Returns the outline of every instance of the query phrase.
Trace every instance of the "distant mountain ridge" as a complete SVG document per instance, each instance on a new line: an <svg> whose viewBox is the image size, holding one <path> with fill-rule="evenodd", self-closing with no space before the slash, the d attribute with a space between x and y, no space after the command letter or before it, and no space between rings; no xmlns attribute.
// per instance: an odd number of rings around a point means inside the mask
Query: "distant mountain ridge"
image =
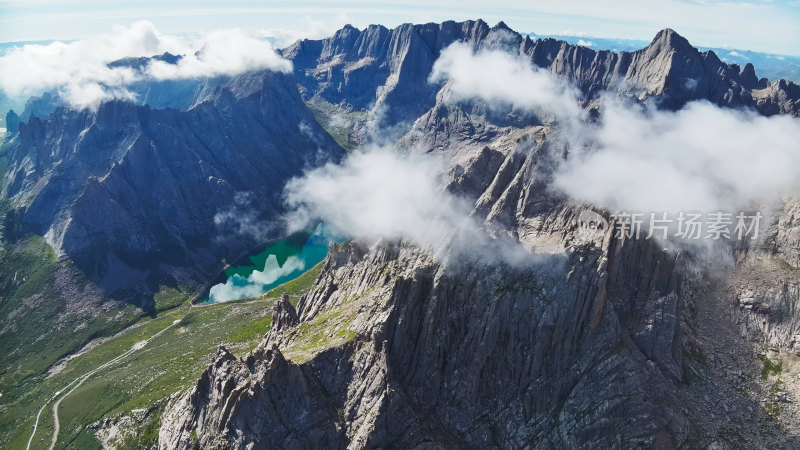
<svg viewBox="0 0 800 450"><path fill-rule="evenodd" d="M292 60L303 98L341 106L348 111L367 111L372 114L368 125L391 129L399 127L397 133L401 136L420 115L434 106L439 85L429 84L428 78L434 62L445 47L454 42L467 42L477 49L502 47L529 59L533 64L569 81L583 93L587 102L603 91L611 91L643 101L657 101L662 108L678 109L691 100L706 99L720 106L751 107L767 115L782 113L800 114L800 87L791 81L758 79L752 65L727 65L712 52L700 52L675 31L668 29L660 31L648 46L634 52L598 51L552 39L533 40L510 29L502 21L493 28L481 20L458 23L449 21L438 24L402 25L392 30L375 24L361 30L347 25L331 37L320 40L301 40L282 51L283 56ZM495 38L486 39L491 32Z"/></svg>
<svg viewBox="0 0 800 450"><path fill-rule="evenodd" d="M753 65L757 74L771 80L784 79L800 83L800 57L796 56L784 55L729 48L697 46L699 51L714 51L722 61L731 64L737 64L743 67L749 62ZM567 42L572 45L580 45L596 50L609 50L615 52L632 52L646 47L650 42L644 40L604 38L579 35L553 35L532 33L527 34L535 39L553 39Z"/></svg>

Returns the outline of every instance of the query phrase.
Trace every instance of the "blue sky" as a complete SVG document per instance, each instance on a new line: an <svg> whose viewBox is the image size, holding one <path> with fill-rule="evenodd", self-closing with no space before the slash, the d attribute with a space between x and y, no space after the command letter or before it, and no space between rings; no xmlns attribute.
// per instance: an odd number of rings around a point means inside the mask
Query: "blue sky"
<svg viewBox="0 0 800 450"><path fill-rule="evenodd" d="M76 39L107 32L116 24L128 25L137 20L151 20L162 32L187 33L234 27L250 30L280 30L290 36L315 35L329 32L348 22L359 27L374 23L394 26L404 22L420 22L482 18L492 24L502 20L518 32L535 32L539 34L564 34L648 40L664 27L674 28L696 45L735 48L781 54L800 55L800 0L623 0L614 2L593 0L549 1L517 1L497 0L490 2L465 0L425 1L414 0L400 4L380 1L345 2L330 0L283 2L270 1L140 0L136 2L84 0L0 0L0 42L48 39Z"/></svg>

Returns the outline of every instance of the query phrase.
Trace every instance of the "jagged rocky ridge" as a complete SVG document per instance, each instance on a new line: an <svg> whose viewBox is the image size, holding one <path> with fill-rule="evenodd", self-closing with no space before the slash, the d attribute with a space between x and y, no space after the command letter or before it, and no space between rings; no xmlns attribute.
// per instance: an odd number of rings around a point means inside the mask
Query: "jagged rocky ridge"
<svg viewBox="0 0 800 450"><path fill-rule="evenodd" d="M669 109L701 97L720 105L754 107L763 114L798 113L796 85L755 79L754 70L724 65L711 53L700 53L670 29L660 33L649 47L633 53L598 52L550 40L532 42L499 25L491 29L482 21L357 30L349 26L323 41L301 41L283 52L294 62L302 94L312 102L323 100L345 115L355 110L383 111L378 128L400 125L407 134L398 144L409 151L439 151L451 162L446 188L475 201L473 213L496 237L512 238L537 255L537 263L521 267L476 260L437 259L412 243L381 242L373 246L332 247L317 283L295 308L284 299L276 305L272 328L256 351L239 359L223 348L194 388L173 396L163 417L159 445L171 448L377 448L752 448L760 446L790 448L799 444L794 419L772 420L757 401L760 364L748 339L793 352L798 328L796 276L798 245L796 202L788 201L768 234L774 237L745 248L719 248L712 275L699 257L673 254L646 240L615 240L607 233L585 235L576 219L586 207L550 191L549 164L562 151L547 138L555 131L536 116L498 117L477 102L443 103L441 87L426 84L438 51L457 39L481 48L518 48L535 63L571 80L582 89L588 108L595 94L608 88ZM771 267L754 280L748 264ZM699 312L706 319L726 318L716 328L697 318ZM402 103L406 93L416 101Z"/></svg>
<svg viewBox="0 0 800 450"><path fill-rule="evenodd" d="M681 368L670 352L682 344L674 311L659 320L656 332L670 331L662 337L638 330L648 356L621 329L635 321L620 317L606 302L629 295L623 279L607 294L609 260L596 248L585 248L563 255L552 255L540 266L519 270L501 265L468 264L463 267L443 267L413 247L384 243L368 251L355 246L344 252L333 248L315 288L298 306L299 326L273 329L261 347L241 362L222 348L213 366L206 371L196 388L178 397L164 419L160 443L172 448L189 448L193 429L204 447L250 446L254 448L475 447L599 448L625 442L633 446L651 444L655 435L665 442L686 439L687 421L667 405L667 384ZM668 270L651 291L638 293L675 307L677 282ZM653 255L633 256L645 272L661 262ZM325 333L320 342L308 347L309 333ZM276 323L289 307L279 304L273 319ZM663 358L663 366L648 361L647 356ZM635 274L613 274L612 279L627 277L635 279ZM621 258L629 252L618 249Z"/></svg>
<svg viewBox="0 0 800 450"><path fill-rule="evenodd" d="M427 83L432 67L442 50L454 42L470 43L477 49L504 49L517 52L535 65L568 80L581 90L587 102L603 91L613 91L642 100L657 101L660 107L677 109L692 100L705 99L722 106L751 107L767 115L783 113L800 116L800 87L791 81L758 79L753 66L749 64L743 68L722 62L713 51L701 52L673 30L667 29L657 34L649 46L635 52L598 51L552 39L533 40L510 29L502 22L492 28L481 20L458 23L451 21L418 25L406 24L391 30L376 24L360 30L348 25L329 38L318 40L301 40L283 51L283 55L292 61L304 98L338 105L346 112L369 111L368 118L351 117L361 130L355 136L356 141L363 142L375 128L396 137L405 133L416 119L435 105L440 85Z"/></svg>
<svg viewBox="0 0 800 450"><path fill-rule="evenodd" d="M32 233L43 235L59 254L69 258L91 279L99 281L108 293L147 306L153 290L166 281L202 285L220 268L222 258L234 258L254 243L253 237L243 236L220 240L216 236L238 231L237 223L227 224L227 232L222 234L215 217L240 203L252 221L264 221L282 211L280 195L286 180L317 164L340 158L344 152L317 123L298 94L293 76L268 71L243 74L221 83L188 110L162 109L120 101L102 103L97 110L73 111L58 107L47 119L34 116L19 125L19 131L4 148L10 164L0 184L1 195L10 199L15 207L11 225L16 234Z"/></svg>

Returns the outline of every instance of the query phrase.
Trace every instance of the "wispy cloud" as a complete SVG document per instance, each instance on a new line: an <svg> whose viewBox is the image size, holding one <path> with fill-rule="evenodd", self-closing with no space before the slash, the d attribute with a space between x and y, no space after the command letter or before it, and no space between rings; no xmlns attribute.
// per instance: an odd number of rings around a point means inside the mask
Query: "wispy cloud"
<svg viewBox="0 0 800 450"><path fill-rule="evenodd" d="M148 80L182 79L230 75L256 69L291 71L291 63L277 55L269 42L239 30L224 30L209 32L198 38L181 38L160 33L150 22L142 21L128 27L116 26L112 32L89 39L67 43L57 42L46 45L28 45L10 50L0 58L0 88L10 97L20 98L37 94L47 90L56 90L67 103L76 108L94 108L101 102L116 98L130 100L135 96L127 87L133 83ZM120 66L110 67L108 63L127 57L150 57L166 52L184 56L175 65L156 60L142 68L135 68Z"/></svg>
<svg viewBox="0 0 800 450"><path fill-rule="evenodd" d="M331 164L308 172L304 177L291 180L285 188L287 203L293 211L288 217L290 229L301 229L314 220L321 218L335 228L366 240L376 240L380 238L399 239L408 239L434 246L446 240L453 230L463 226L470 210L468 205L443 191L441 187L442 161L434 157L414 155L408 156L400 155L387 148L374 148L366 153L355 153L339 166Z"/></svg>
<svg viewBox="0 0 800 450"><path fill-rule="evenodd" d="M286 215L289 230L302 229L317 220L322 220L340 233L365 243L372 243L382 239L411 241L431 251L433 256L453 266L471 260L479 259L484 262L501 262L514 265L534 263L540 259L523 249L517 241L491 237L479 222L470 216L472 205L467 201L445 190L443 184L446 178L442 159L429 154L400 154L391 148L373 147L362 153L351 154L340 166L331 164L308 172L303 176L290 181L285 188L286 202L291 212Z"/></svg>
<svg viewBox="0 0 800 450"><path fill-rule="evenodd" d="M561 164L555 178L555 186L572 197L613 210L664 211L733 209L779 196L800 186L800 122L788 116L763 117L752 111L721 108L706 102L692 102L678 112L657 110L622 100L610 93L602 98L601 118L598 123L585 122L579 92L547 73L533 67L530 61L501 51L472 51L469 47L459 44L447 48L434 66L433 79L447 80L456 99L477 98L489 103L511 104L558 118L559 137L564 145L570 145L569 159Z"/></svg>
<svg viewBox="0 0 800 450"><path fill-rule="evenodd" d="M305 16L299 26L291 27L279 27L262 29L258 31L262 36L269 39L278 47L285 47L301 39L307 39L316 40L331 36L339 29L351 22L347 14L339 13L331 20L325 20L315 19L310 16Z"/></svg>
<svg viewBox="0 0 800 450"><path fill-rule="evenodd" d="M583 153L576 153L562 168L556 179L556 186L573 197L614 210L659 211L697 211L733 210L776 198L800 186L800 123L794 118L783 116L763 117L754 112L721 108L704 101L691 103L678 112L663 111L626 104L612 97L605 97L600 124L586 129L593 149Z"/></svg>
<svg viewBox="0 0 800 450"><path fill-rule="evenodd" d="M519 56L496 50L491 51L483 50L476 52L468 44L454 43L443 51L434 65L429 79L434 82L448 81L450 94L454 100L470 98L480 98L488 102L529 108L562 118L582 117L582 112L577 103L578 92L566 82L557 78L548 72L537 68Z"/></svg>

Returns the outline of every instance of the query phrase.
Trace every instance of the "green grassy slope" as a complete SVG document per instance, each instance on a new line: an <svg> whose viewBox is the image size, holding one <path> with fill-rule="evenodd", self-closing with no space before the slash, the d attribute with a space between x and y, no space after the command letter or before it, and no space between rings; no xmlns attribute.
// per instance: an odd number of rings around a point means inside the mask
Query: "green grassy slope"
<svg viewBox="0 0 800 450"><path fill-rule="evenodd" d="M267 331L272 302L267 299L248 302L234 302L203 307L185 308L149 321L127 331L72 360L62 372L39 382L29 391L10 404L4 404L0 420L0 444L5 443L11 448L25 447L37 411L55 392L61 390L73 380L130 349L135 344L152 336L168 327L176 320L182 320L148 343L145 347L93 376L63 400L59 408L61 431L56 448L95 448L100 445L93 437L95 430L86 427L99 419L138 408L149 407L173 393L191 385L208 365L218 346L224 344L243 353L252 349ZM36 448L47 447L52 435L52 403L44 411L35 437Z"/></svg>
<svg viewBox="0 0 800 450"><path fill-rule="evenodd" d="M7 244L0 249L0 391L6 395L13 389L27 389L26 384L35 382L35 378L63 356L78 351L89 340L103 334L112 334L135 320L138 311L132 306L122 307L115 311L113 317L88 311L65 314L69 306L61 297L55 278L57 269L67 263L58 262L50 247L39 236L31 236L13 244Z"/></svg>
<svg viewBox="0 0 800 450"><path fill-rule="evenodd" d="M60 430L57 448L91 449L100 447L91 424L103 418L158 404L171 394L193 384L209 364L219 345L225 345L237 354L244 355L255 347L269 328L274 298L286 292L293 304L310 288L323 266L319 264L300 277L273 290L257 299L174 309L154 319L142 322L68 362L64 370L50 378L38 377L35 383L29 383L26 392L0 398L0 448L25 448L37 411L57 392L76 379L132 348L136 343L149 338L166 329L163 333L152 339L145 347L94 375L62 401L59 407ZM48 448L53 430L51 401L43 412L32 448ZM128 442L123 445L133 446L151 442L154 436L150 429L149 437L138 443Z"/></svg>

